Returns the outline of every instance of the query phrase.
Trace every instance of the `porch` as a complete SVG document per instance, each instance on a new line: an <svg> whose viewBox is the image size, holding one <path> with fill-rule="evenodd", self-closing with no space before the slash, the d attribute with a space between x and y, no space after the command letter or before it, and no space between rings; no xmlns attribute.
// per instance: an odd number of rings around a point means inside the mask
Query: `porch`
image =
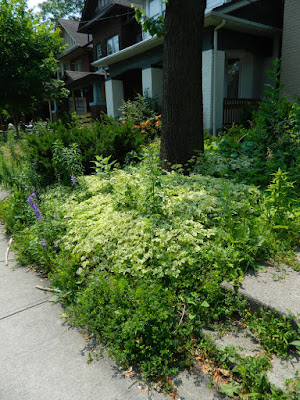
<svg viewBox="0 0 300 400"><path fill-rule="evenodd" d="M248 121L251 116L252 112L258 105L259 99L232 98L224 98L223 103L223 127L229 127L235 124L239 125L240 124L244 124Z"/></svg>

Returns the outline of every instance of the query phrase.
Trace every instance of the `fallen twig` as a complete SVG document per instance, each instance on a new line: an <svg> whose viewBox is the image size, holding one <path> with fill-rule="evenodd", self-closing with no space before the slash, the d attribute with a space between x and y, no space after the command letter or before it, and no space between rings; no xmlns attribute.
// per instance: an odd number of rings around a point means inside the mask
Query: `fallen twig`
<svg viewBox="0 0 300 400"><path fill-rule="evenodd" d="M173 333L177 333L178 330L180 325L181 325L182 322L185 314L186 309L186 305L184 303L183 309L182 311L180 320L178 326Z"/></svg>
<svg viewBox="0 0 300 400"><path fill-rule="evenodd" d="M8 265L8 258L11 244L13 243L13 238L11 237L9 241L8 246L6 252L5 263L7 267Z"/></svg>
<svg viewBox="0 0 300 400"><path fill-rule="evenodd" d="M36 285L35 287L40 290L51 292L60 293L61 291L62 290L47 287L43 287L43 286Z"/></svg>

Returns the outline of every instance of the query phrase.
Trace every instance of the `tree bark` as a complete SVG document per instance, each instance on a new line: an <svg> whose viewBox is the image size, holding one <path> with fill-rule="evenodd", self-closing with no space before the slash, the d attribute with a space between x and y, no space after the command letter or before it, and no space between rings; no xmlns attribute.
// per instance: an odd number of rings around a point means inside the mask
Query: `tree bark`
<svg viewBox="0 0 300 400"><path fill-rule="evenodd" d="M178 164L184 165L195 154L195 150L204 151L203 130L202 78L202 49L204 22L204 13L206 5L206 0L170 0L166 10L164 40L164 67L163 102L162 125L161 156L164 166Z"/></svg>

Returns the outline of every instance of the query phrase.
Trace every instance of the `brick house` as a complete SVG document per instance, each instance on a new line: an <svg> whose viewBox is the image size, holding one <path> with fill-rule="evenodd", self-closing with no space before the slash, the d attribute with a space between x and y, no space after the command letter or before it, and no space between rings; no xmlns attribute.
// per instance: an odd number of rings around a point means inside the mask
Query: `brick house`
<svg viewBox="0 0 300 400"><path fill-rule="evenodd" d="M95 68L91 67L91 63L93 59L92 36L84 33L78 33L79 22L61 19L59 19L57 24L60 29L61 34L64 43L67 47L62 54L58 56L59 65L58 78L62 79L65 83L65 87L70 90L70 95L61 107L61 111L75 112L79 115L90 116L95 119L100 117L100 112L106 112L106 107L104 89L104 72L97 72Z"/></svg>
<svg viewBox="0 0 300 400"><path fill-rule="evenodd" d="M282 32L282 25L283 5L281 0L208 0L205 15L203 50L203 84L204 126L207 131L215 133L223 128L224 124L240 121L243 107L247 104L255 103L263 94L264 86L267 81L266 70L272 68L272 60L280 55L280 44ZM139 80L140 92L161 101L162 97L163 63L163 39L143 34L143 40L110 54L104 53L91 65L109 71L105 81L108 115L118 115L118 109L126 95L128 83L127 78L128 71L135 71L136 80ZM149 16L163 15L165 8L162 0L141 0L141 6Z"/></svg>
<svg viewBox="0 0 300 400"><path fill-rule="evenodd" d="M300 75L299 71L300 59L300 44L299 40L300 36L300 4L299 0L285 0L282 46L281 69L282 67L281 82L284 86L283 90L283 94L291 98L296 96L300 97Z"/></svg>
<svg viewBox="0 0 300 400"><path fill-rule="evenodd" d="M117 53L129 47L142 40L142 35L141 26L136 22L134 14L133 2L124 0L86 0L78 30L82 34L88 34L93 36L93 60L95 61ZM122 82L124 82L123 94L117 106L118 107L122 104L122 100L135 97L137 93L142 93L141 80L141 74L139 69L127 69L122 77ZM106 97L110 97L111 88L106 83L105 87ZM107 110L109 115L115 114L111 110ZM135 3L140 0L135 0L134 7L139 5ZM105 68L100 70L105 71Z"/></svg>

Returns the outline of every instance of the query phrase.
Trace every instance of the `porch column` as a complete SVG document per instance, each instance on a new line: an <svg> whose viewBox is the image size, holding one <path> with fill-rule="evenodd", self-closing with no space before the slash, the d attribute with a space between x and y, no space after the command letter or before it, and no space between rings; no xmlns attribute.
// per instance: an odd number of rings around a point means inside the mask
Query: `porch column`
<svg viewBox="0 0 300 400"><path fill-rule="evenodd" d="M223 114L224 94L224 90L225 68L225 52L218 50L215 62L216 64L216 69L215 86L216 84L215 93L216 97L215 102L215 115L216 131L218 132L223 129Z"/></svg>
<svg viewBox="0 0 300 400"><path fill-rule="evenodd" d="M123 105L124 94L123 81L121 80L109 79L105 81L106 102L107 104L107 114L112 117L119 116L121 115L119 108Z"/></svg>
<svg viewBox="0 0 300 400"><path fill-rule="evenodd" d="M103 97L102 88L102 83L101 81L97 81L93 83L93 102L92 102L88 105L92 106L101 105L106 105L105 100Z"/></svg>
<svg viewBox="0 0 300 400"><path fill-rule="evenodd" d="M163 85L163 70L160 68L151 68L153 67L142 70L142 77L143 95L151 98L158 101L159 104L162 104L162 99L163 93L162 95Z"/></svg>
<svg viewBox="0 0 300 400"><path fill-rule="evenodd" d="M204 128L208 133L212 134L213 128L213 118L215 113L216 130L219 131L223 129L223 111L224 89L224 81L225 59L225 52L220 50L217 51L216 61L214 58L214 49L208 50L202 52L202 70L203 114L203 120ZM216 80L214 76L214 62L216 62ZM215 90L216 97L214 102L214 84L216 85ZM215 103L215 111L213 108Z"/></svg>
<svg viewBox="0 0 300 400"><path fill-rule="evenodd" d="M204 128L207 132L211 134L213 126L212 121L212 114L213 116L212 110L213 88L213 50L207 50L202 52L202 81L203 103L203 122Z"/></svg>

